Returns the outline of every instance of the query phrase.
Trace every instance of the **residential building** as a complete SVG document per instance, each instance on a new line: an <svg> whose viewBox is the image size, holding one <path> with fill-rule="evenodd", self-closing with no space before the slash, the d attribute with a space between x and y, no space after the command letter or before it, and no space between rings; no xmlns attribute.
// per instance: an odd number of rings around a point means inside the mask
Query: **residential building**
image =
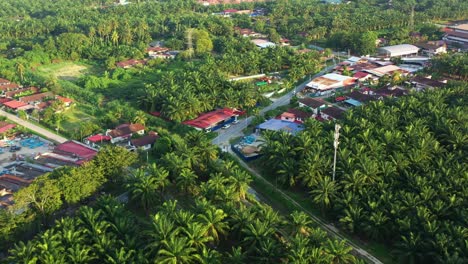
<svg viewBox="0 0 468 264"><path fill-rule="evenodd" d="M448 42L450 44L458 44L462 45L465 49L468 49L468 23L464 23L466 24L453 25L448 27L444 29L445 35L443 39L444 40Z"/></svg>
<svg viewBox="0 0 468 264"><path fill-rule="evenodd" d="M427 41L429 42L425 42L414 44L420 48L422 53L429 56L432 56L445 53L447 52L447 48L445 42L443 41Z"/></svg>
<svg viewBox="0 0 468 264"><path fill-rule="evenodd" d="M261 131L267 130L272 131L283 131L294 135L296 134L304 129L303 125L295 123L295 122L286 121L275 119L271 119L257 126L256 129L260 130Z"/></svg>
<svg viewBox="0 0 468 264"><path fill-rule="evenodd" d="M35 93L39 92L39 88L32 86L31 87L25 88L23 88L6 92L2 95L6 98L13 98L19 96L21 96L21 94L29 93L31 94L35 94Z"/></svg>
<svg viewBox="0 0 468 264"><path fill-rule="evenodd" d="M306 98L299 99L299 106L308 108L312 110L313 114L317 115L319 111L319 109L325 108L327 105L327 103L321 99L316 99L308 97Z"/></svg>
<svg viewBox="0 0 468 264"><path fill-rule="evenodd" d="M151 149L154 144L159 137L157 133L155 132L149 132L148 134L139 138L133 139L129 141L129 145L135 147L135 148L145 150L145 151Z"/></svg>
<svg viewBox="0 0 468 264"><path fill-rule="evenodd" d="M210 131L214 131L222 127L223 125L231 123L237 119L237 118L242 112L235 109L228 108L224 108L213 111L207 113L201 114L196 118L192 120L187 120L182 123L192 127L198 130L203 130L208 132Z"/></svg>
<svg viewBox="0 0 468 264"><path fill-rule="evenodd" d="M337 107L333 106L332 107L328 107L322 110L321 111L321 117L325 120L332 120L344 118L343 117L345 111Z"/></svg>
<svg viewBox="0 0 468 264"><path fill-rule="evenodd" d="M276 44L267 40L268 39L252 39L251 41L258 47L264 49L262 48L275 47L276 45Z"/></svg>
<svg viewBox="0 0 468 264"><path fill-rule="evenodd" d="M128 60L116 63L116 66L120 68L126 69L131 68L138 65L144 65L146 64L146 60L141 60L132 59Z"/></svg>
<svg viewBox="0 0 468 264"><path fill-rule="evenodd" d="M112 143L116 143L122 141L128 140L133 136L131 135L136 134L143 135L144 133L145 127L141 124L124 124L117 126L115 129L106 131L106 136L110 136L110 142Z"/></svg>
<svg viewBox="0 0 468 264"><path fill-rule="evenodd" d="M15 100L12 100L4 103L3 104L4 106L9 109L15 111L22 110L26 110L34 108L35 107L26 103Z"/></svg>
<svg viewBox="0 0 468 264"><path fill-rule="evenodd" d="M442 87L446 85L446 83L436 80L435 80L430 77L418 76L414 76L410 81L413 87L417 90L431 89L438 88Z"/></svg>
<svg viewBox="0 0 468 264"><path fill-rule="evenodd" d="M388 65L386 66L380 67L368 70L365 70L365 71L374 75L378 77L381 77L385 75L391 75L395 72L399 72L400 74L405 75L409 74L409 72L395 65Z"/></svg>
<svg viewBox="0 0 468 264"><path fill-rule="evenodd" d="M280 115L280 119L284 121L295 122L302 123L307 119L312 117L313 113L307 112L297 109L288 109L288 110Z"/></svg>
<svg viewBox="0 0 468 264"><path fill-rule="evenodd" d="M419 51L419 48L413 45L409 44L399 44L401 45L396 45L383 47L379 48L378 51L379 55L386 58L397 57L408 56L413 55L417 55Z"/></svg>
<svg viewBox="0 0 468 264"><path fill-rule="evenodd" d="M4 121L0 121L0 134L2 134L16 127L16 124L12 124Z"/></svg>
<svg viewBox="0 0 468 264"><path fill-rule="evenodd" d="M43 92L45 93L40 93L22 97L19 98L18 101L32 105L35 105L41 103L45 98L55 99L55 97L52 92Z"/></svg>
<svg viewBox="0 0 468 264"><path fill-rule="evenodd" d="M334 73L330 73L316 78L307 84L306 87L310 88L318 95L322 95L329 94L338 88L351 85L355 82L354 78Z"/></svg>

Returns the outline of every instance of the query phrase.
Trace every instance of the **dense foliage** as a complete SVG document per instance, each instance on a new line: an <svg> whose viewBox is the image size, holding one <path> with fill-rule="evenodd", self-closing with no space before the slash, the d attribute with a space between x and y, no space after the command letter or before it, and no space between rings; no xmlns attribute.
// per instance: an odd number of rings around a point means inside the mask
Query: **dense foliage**
<svg viewBox="0 0 468 264"><path fill-rule="evenodd" d="M333 128L331 124L322 125L315 121L307 124L307 129L296 137L286 134L267 134L264 162L282 183L289 186L297 184L305 187L311 195L312 201L331 217L335 217L344 229L364 237L391 244L401 261L408 262L426 263L434 260L439 263L466 262L468 255L466 244L467 238L467 173L465 165L468 155L467 118L468 90L466 86L417 94L395 100L380 101L349 111L343 121L339 145L336 182L331 180L331 172L333 157Z"/></svg>
<svg viewBox="0 0 468 264"><path fill-rule="evenodd" d="M104 174L127 176L117 180L126 186L130 200L128 208L113 198L102 196L93 207L81 207L75 217L58 218L55 225L28 242L18 242L10 252L9 260L18 263L223 263L277 263L283 261L293 263L352 263L359 262L350 254L351 248L343 242L329 239L324 231L312 227L310 217L304 213L295 212L285 218L270 208L258 202L247 194L251 177L232 162L220 160L216 149L202 132L191 132L183 139L177 136L164 136L159 145L161 156L158 162L135 170L130 175L108 167L102 170ZM103 156L95 161L101 164Z"/></svg>

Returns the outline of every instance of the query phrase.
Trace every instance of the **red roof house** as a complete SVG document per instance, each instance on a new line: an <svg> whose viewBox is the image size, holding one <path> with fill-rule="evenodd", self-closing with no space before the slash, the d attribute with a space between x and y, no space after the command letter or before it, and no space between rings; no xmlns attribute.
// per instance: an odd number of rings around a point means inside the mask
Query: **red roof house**
<svg viewBox="0 0 468 264"><path fill-rule="evenodd" d="M79 165L94 158L97 154L97 150L79 142L75 141L68 141L66 142L61 144L55 147L54 152L60 155L76 158L75 164Z"/></svg>
<svg viewBox="0 0 468 264"><path fill-rule="evenodd" d="M28 105L28 104L14 100L11 101L9 101L2 104L8 108L15 110L17 110L17 109Z"/></svg>
<svg viewBox="0 0 468 264"><path fill-rule="evenodd" d="M16 127L16 124L12 124L2 121L0 123L0 133L5 133L7 131Z"/></svg>
<svg viewBox="0 0 468 264"><path fill-rule="evenodd" d="M106 132L106 136L110 136L112 138L110 139L111 143L114 143L128 139L135 133L141 135L145 134L144 133L145 127L141 124L123 124L118 126L114 129L113 130L109 130Z"/></svg>
<svg viewBox="0 0 468 264"><path fill-rule="evenodd" d="M210 112L199 115L196 119L184 121L183 124L191 126L199 130L210 130L215 127L225 122L234 117L235 118L240 114L236 110L228 108L223 108Z"/></svg>

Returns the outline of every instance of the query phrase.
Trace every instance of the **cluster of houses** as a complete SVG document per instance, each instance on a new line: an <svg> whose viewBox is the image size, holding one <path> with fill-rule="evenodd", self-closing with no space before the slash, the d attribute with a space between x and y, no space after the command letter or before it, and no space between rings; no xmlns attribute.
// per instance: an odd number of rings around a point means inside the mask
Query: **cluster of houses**
<svg viewBox="0 0 468 264"><path fill-rule="evenodd" d="M268 36L264 34L256 32L254 30L247 28L234 27L234 30L239 36L251 38L251 42L257 46L257 47L262 48L274 47L277 45L269 40L268 41ZM286 38L281 38L279 42L280 46L290 46L290 40Z"/></svg>
<svg viewBox="0 0 468 264"><path fill-rule="evenodd" d="M10 81L6 79L0 78L0 104L4 109L16 112L16 111L23 110L29 112L35 110L35 109L41 111L51 106L54 102L59 101L63 104L63 108L67 108L71 106L74 100L64 97L55 94L51 92L41 92L39 88L33 86L24 88L23 86L17 84Z"/></svg>
<svg viewBox="0 0 468 264"><path fill-rule="evenodd" d="M151 131L145 134L145 126L141 124L134 124L126 123L120 125L113 129L108 129L103 133L92 135L84 139L84 143L89 146L98 149L104 144L113 144L118 145L124 147L130 151L134 151L140 149L146 151L150 149L154 144L159 137L156 132Z"/></svg>
<svg viewBox="0 0 468 264"><path fill-rule="evenodd" d="M43 153L37 153L35 154L33 163L26 160L15 160L2 166L0 173L0 209L5 208L13 204L13 194L20 189L29 185L38 177L44 174L51 172L55 169L64 166L79 166L92 159L97 155L97 150L77 141L68 141L51 148Z"/></svg>
<svg viewBox="0 0 468 264"><path fill-rule="evenodd" d="M148 58L142 59L131 59L123 61L118 62L116 63L116 67L126 69L133 68L133 67L146 65L150 59L174 59L179 52L180 51L171 50L170 48L164 47L158 42L154 45L150 44L146 51Z"/></svg>

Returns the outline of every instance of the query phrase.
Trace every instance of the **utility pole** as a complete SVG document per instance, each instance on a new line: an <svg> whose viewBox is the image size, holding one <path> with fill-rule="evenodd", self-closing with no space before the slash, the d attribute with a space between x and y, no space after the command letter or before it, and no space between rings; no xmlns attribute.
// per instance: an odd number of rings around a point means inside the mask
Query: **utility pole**
<svg viewBox="0 0 468 264"><path fill-rule="evenodd" d="M339 135L340 135L339 131L341 128L342 127L338 124L335 124L334 142L334 154L333 171L333 175L332 180L335 181L336 169L336 163L337 151L339 143Z"/></svg>

